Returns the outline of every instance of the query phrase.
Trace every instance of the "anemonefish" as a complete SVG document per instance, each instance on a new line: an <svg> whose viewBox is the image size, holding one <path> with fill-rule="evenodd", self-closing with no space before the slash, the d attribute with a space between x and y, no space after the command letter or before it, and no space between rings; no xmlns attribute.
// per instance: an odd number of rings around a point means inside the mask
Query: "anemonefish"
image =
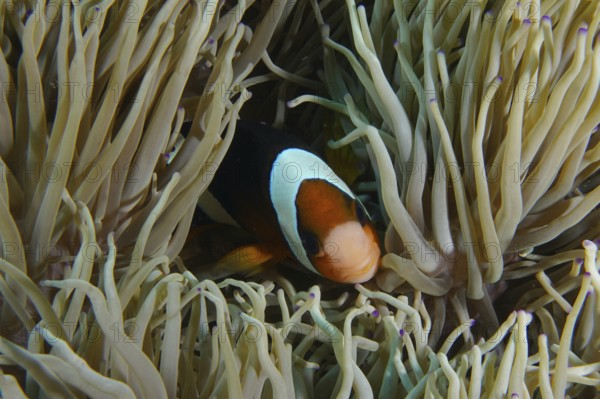
<svg viewBox="0 0 600 399"><path fill-rule="evenodd" d="M374 226L361 201L321 158L314 154L295 137L263 124L243 122L238 122L234 139L225 157L219 165L206 194L199 202L200 208L210 203L212 211L207 213L215 220L237 225L256 236L259 242L228 255L225 260L229 263L238 263L240 269L247 270L269 261L278 260L286 256L291 256L307 269L333 281L344 283L358 283L367 281L375 275L380 263L380 245ZM218 206L220 215L215 216L215 202Z"/></svg>

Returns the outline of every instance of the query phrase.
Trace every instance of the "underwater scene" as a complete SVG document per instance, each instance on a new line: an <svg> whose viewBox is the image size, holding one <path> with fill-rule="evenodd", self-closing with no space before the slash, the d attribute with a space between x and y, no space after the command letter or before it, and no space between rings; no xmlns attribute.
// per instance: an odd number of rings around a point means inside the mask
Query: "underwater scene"
<svg viewBox="0 0 600 399"><path fill-rule="evenodd" d="M600 398L600 0L0 0L0 398L540 398Z"/></svg>

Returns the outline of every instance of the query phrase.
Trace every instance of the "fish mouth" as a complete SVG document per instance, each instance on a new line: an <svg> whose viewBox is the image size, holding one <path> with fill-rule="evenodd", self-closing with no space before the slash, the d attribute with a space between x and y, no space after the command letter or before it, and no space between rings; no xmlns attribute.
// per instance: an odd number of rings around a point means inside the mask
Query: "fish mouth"
<svg viewBox="0 0 600 399"><path fill-rule="evenodd" d="M361 264L352 268L354 270L349 273L345 273L344 280L345 282L354 284L359 283L365 282L369 280L374 276L378 269L380 264L380 249L376 245L370 252L369 257Z"/></svg>
<svg viewBox="0 0 600 399"><path fill-rule="evenodd" d="M321 275L331 280L341 283L362 283L371 279L379 269L381 251L377 238L370 229L366 231L358 222L348 222L332 229L327 235L324 243L333 243L334 251L327 251L312 257L311 261Z"/></svg>

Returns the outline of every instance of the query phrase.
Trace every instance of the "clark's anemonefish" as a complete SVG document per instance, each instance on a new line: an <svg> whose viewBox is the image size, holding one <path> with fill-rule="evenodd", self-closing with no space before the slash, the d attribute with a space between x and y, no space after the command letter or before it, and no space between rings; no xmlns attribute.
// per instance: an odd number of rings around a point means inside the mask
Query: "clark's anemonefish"
<svg viewBox="0 0 600 399"><path fill-rule="evenodd" d="M232 223L253 234L260 240L259 244L246 247L237 252L226 257L229 263L238 263L239 269L248 270L267 261L282 260L285 256L277 248L285 248L285 255L291 255L309 270L336 282L357 283L371 279L379 267L380 259L380 246L375 229L362 203L324 161L309 150L296 138L266 125L239 121L232 144L220 165L208 190L199 203L200 207L216 221ZM219 203L220 215L215 216L215 203ZM211 212L205 210L212 201Z"/></svg>

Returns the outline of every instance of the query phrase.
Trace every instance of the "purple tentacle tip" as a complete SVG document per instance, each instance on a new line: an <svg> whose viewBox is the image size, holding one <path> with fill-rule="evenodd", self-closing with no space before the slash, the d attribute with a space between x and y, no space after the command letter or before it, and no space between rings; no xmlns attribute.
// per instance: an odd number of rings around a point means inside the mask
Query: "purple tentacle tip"
<svg viewBox="0 0 600 399"><path fill-rule="evenodd" d="M28 9L26 12L26 17L29 17L33 12L33 10L32 9Z"/></svg>
<svg viewBox="0 0 600 399"><path fill-rule="evenodd" d="M445 51L441 49L437 51L437 54L441 55L445 55Z"/></svg>
<svg viewBox="0 0 600 399"><path fill-rule="evenodd" d="M591 276L591 273L590 272L586 272L585 271L584 276L589 277Z"/></svg>
<svg viewBox="0 0 600 399"><path fill-rule="evenodd" d="M500 83L504 82L503 81L503 77L502 76L498 76L498 78L497 78Z"/></svg>
<svg viewBox="0 0 600 399"><path fill-rule="evenodd" d="M476 325L476 321L475 319L471 319L469 324L470 326L471 327L472 327Z"/></svg>
<svg viewBox="0 0 600 399"><path fill-rule="evenodd" d="M373 318L374 317L378 317L380 314L378 310L374 310L372 313Z"/></svg>
<svg viewBox="0 0 600 399"><path fill-rule="evenodd" d="M552 22L552 20L550 16L546 15L545 15L541 17L542 21L551 22Z"/></svg>
<svg viewBox="0 0 600 399"><path fill-rule="evenodd" d="M214 44L215 40L213 37L209 37L207 40L207 43L210 45Z"/></svg>
<svg viewBox="0 0 600 399"><path fill-rule="evenodd" d="M588 30L588 28L584 27L578 29L578 33L583 34L587 34Z"/></svg>
<svg viewBox="0 0 600 399"><path fill-rule="evenodd" d="M521 396L517 393L512 393L511 398L518 398Z"/></svg>
<svg viewBox="0 0 600 399"><path fill-rule="evenodd" d="M96 12L98 12L102 9L98 6L95 6L94 8Z"/></svg>
<svg viewBox="0 0 600 399"><path fill-rule="evenodd" d="M202 291L202 287L197 287L197 291L200 292Z"/></svg>
<svg viewBox="0 0 600 399"><path fill-rule="evenodd" d="M309 297L313 299L315 298L315 294L311 292L310 294L309 292Z"/></svg>
<svg viewBox="0 0 600 399"><path fill-rule="evenodd" d="M393 41L393 46L396 47L399 45L399 41L397 39Z"/></svg>
<svg viewBox="0 0 600 399"><path fill-rule="evenodd" d="M531 24L531 20L529 19L524 19L523 22L525 24Z"/></svg>
<svg viewBox="0 0 600 399"><path fill-rule="evenodd" d="M405 334L405 330L404 329L400 329L399 332L399 334L402 338Z"/></svg>
<svg viewBox="0 0 600 399"><path fill-rule="evenodd" d="M576 263L581 265L581 263L582 265L584 261L583 258L578 257L578 258L575 259L575 261Z"/></svg>
<svg viewBox="0 0 600 399"><path fill-rule="evenodd" d="M435 97L428 100L430 101L428 102L433 103L437 103L437 98Z"/></svg>

